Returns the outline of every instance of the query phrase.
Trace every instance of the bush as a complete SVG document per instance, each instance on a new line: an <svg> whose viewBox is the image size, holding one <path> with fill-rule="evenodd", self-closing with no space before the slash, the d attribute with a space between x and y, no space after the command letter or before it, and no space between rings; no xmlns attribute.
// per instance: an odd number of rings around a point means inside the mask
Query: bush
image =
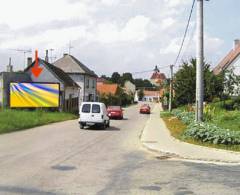
<svg viewBox="0 0 240 195"><path fill-rule="evenodd" d="M184 137L187 138L193 138L200 141L215 144L235 145L236 145L240 144L240 132L235 131L231 131L228 129L223 129L218 127L213 124L207 123L193 123L189 125L187 129L184 133Z"/></svg>
<svg viewBox="0 0 240 195"><path fill-rule="evenodd" d="M195 123L195 119L194 114L193 112L188 112L177 109L172 110L172 114L176 116L178 119L182 120L183 123L187 125L187 128L183 135L183 138L193 138L197 140L199 140L203 142L208 142L214 144L236 145L240 144L240 132L222 128L217 127L217 126L211 123L203 122L205 123ZM212 113L207 116L207 117L212 119L212 118L214 111L208 111L208 113ZM231 117L227 115L224 117L229 117L231 121L233 119L232 115ZM206 108L209 109L211 108Z"/></svg>

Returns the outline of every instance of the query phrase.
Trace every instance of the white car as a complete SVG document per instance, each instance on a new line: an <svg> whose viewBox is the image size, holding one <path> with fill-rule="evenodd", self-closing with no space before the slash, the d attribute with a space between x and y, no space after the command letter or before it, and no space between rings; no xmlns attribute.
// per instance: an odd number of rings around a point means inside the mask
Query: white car
<svg viewBox="0 0 240 195"><path fill-rule="evenodd" d="M109 119L106 107L104 103L96 102L83 102L80 107L79 112L79 120L80 128L82 129L86 126L91 126L96 125L101 126L101 128L105 129L110 126L110 119Z"/></svg>

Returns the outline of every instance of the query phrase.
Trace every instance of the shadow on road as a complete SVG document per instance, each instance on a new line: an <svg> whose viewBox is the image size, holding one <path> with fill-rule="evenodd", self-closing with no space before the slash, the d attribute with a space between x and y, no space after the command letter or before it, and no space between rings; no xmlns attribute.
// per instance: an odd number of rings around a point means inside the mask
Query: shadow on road
<svg viewBox="0 0 240 195"><path fill-rule="evenodd" d="M44 194L49 195L56 195L56 193L48 192L44 191L34 188L26 188L18 186L0 186L0 193L3 194L1 193L21 194L36 195L40 195Z"/></svg>
<svg viewBox="0 0 240 195"><path fill-rule="evenodd" d="M90 126L92 127L88 127L83 130L94 131L120 131L120 129L116 127L112 126L109 127L105 129L100 128L102 127L94 126Z"/></svg>

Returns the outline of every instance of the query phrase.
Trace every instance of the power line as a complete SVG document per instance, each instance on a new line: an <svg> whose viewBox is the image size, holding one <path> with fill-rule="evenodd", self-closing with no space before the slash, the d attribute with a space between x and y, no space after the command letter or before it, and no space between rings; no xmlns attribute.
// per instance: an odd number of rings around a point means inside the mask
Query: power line
<svg viewBox="0 0 240 195"><path fill-rule="evenodd" d="M140 74L144 73L153 72L154 71L152 68L151 70L146 70L137 72L133 72L130 74ZM157 68L161 70L162 69L169 68L169 65L165 66L162 66Z"/></svg>
<svg viewBox="0 0 240 195"><path fill-rule="evenodd" d="M175 66L177 62L181 53L183 46L185 41L189 26L193 11L195 3L196 0L193 0L192 6L191 9L188 20L186 28L184 34L180 48L174 64Z"/></svg>

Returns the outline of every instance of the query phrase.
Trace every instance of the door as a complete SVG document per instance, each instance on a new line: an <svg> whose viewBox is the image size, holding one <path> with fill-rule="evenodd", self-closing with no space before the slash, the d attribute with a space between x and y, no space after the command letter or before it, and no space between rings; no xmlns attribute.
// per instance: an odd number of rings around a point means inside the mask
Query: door
<svg viewBox="0 0 240 195"><path fill-rule="evenodd" d="M92 120L93 120L97 122L102 122L103 120L103 115L101 110L101 106L98 104L92 104L92 114L91 112Z"/></svg>
<svg viewBox="0 0 240 195"><path fill-rule="evenodd" d="M80 120L86 122L90 122L92 120L91 111L91 104L85 103L87 104L83 104L81 107L80 114Z"/></svg>

